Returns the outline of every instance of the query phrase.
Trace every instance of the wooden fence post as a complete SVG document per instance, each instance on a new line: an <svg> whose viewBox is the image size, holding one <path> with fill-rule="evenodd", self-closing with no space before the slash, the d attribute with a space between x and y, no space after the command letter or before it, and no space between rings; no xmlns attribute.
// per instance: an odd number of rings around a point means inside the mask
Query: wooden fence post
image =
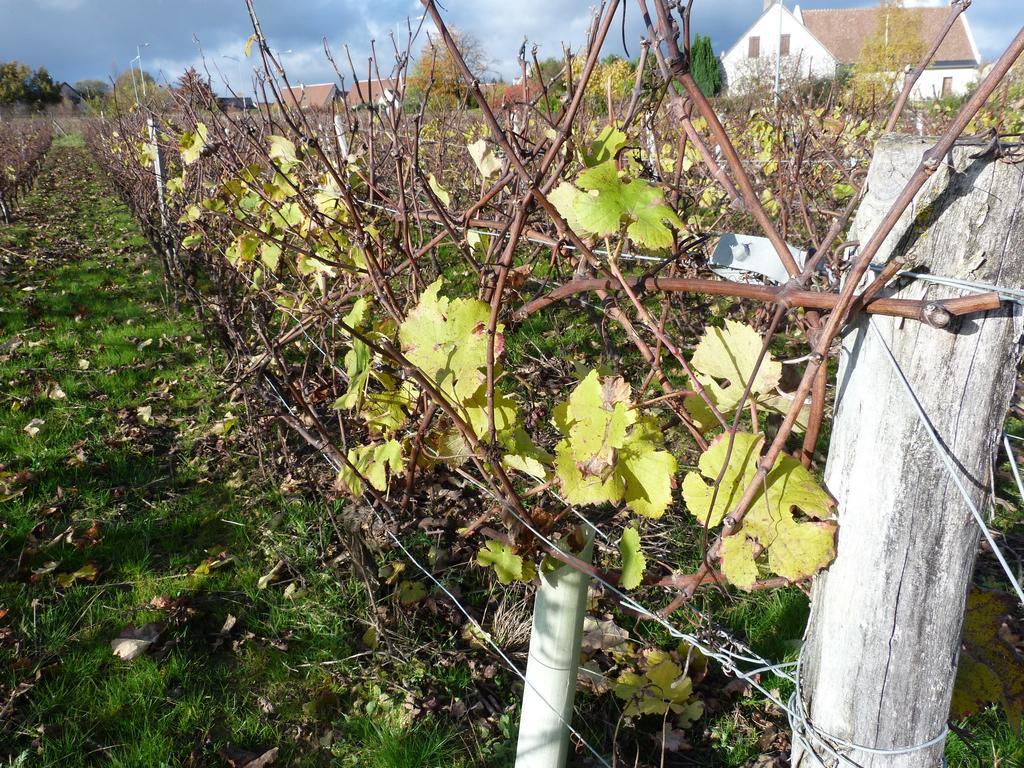
<svg viewBox="0 0 1024 768"><path fill-rule="evenodd" d="M978 510L988 509L991 466L1015 384L1024 319L1019 305L1005 304L1000 310L969 317L945 330L891 318L861 319L844 343L837 383L835 415L825 481L837 501L840 524L837 559L815 581L800 671L801 685L797 707L815 731L832 735L849 762L839 762L823 747L794 740L792 767L940 768L965 606L979 540L979 528L930 439L885 349L888 345L954 462ZM982 146L955 147L884 245L876 261L900 258L910 271L1019 289L1024 285L1024 167L978 155ZM879 142L868 176L868 192L853 227L853 239L869 236L931 144L917 137L887 136ZM964 295L961 289L911 279L889 292L904 298L935 299Z"/></svg>

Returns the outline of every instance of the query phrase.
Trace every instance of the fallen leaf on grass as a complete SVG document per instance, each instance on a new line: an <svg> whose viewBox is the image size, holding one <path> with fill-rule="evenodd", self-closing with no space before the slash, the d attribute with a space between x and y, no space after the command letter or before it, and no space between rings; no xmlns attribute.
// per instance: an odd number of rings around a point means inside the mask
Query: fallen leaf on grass
<svg viewBox="0 0 1024 768"><path fill-rule="evenodd" d="M83 466L87 460L84 448L84 444L74 445L65 462L68 467L76 467Z"/></svg>
<svg viewBox="0 0 1024 768"><path fill-rule="evenodd" d="M59 566L59 562L55 561L47 561L40 567L32 570L34 580L45 575L47 575L55 571Z"/></svg>
<svg viewBox="0 0 1024 768"><path fill-rule="evenodd" d="M426 598L428 593L426 588L422 582L409 580L405 580L399 584L398 597L402 605L409 606L417 603Z"/></svg>
<svg viewBox="0 0 1024 768"><path fill-rule="evenodd" d="M90 366L89 360L85 359L78 359L78 366L79 370L88 370Z"/></svg>
<svg viewBox="0 0 1024 768"><path fill-rule="evenodd" d="M142 406L137 409L137 416L140 422L144 424L150 424L152 421L152 406Z"/></svg>
<svg viewBox="0 0 1024 768"><path fill-rule="evenodd" d="M46 392L46 397L52 400L57 400L66 399L66 394L58 384L55 381L48 389Z"/></svg>
<svg viewBox="0 0 1024 768"><path fill-rule="evenodd" d="M219 634L224 635L229 634L237 622L237 617L229 613L228 613L220 631Z"/></svg>
<svg viewBox="0 0 1024 768"><path fill-rule="evenodd" d="M152 645L159 637L161 630L160 625L156 623L149 623L140 628L133 626L126 627L117 638L111 641L111 646L113 654L126 661L131 661L147 652Z"/></svg>
<svg viewBox="0 0 1024 768"><path fill-rule="evenodd" d="M628 641L629 635L628 631L618 625L612 620L597 620L588 616L584 620L583 633L581 647L584 652L595 652L614 648Z"/></svg>
<svg viewBox="0 0 1024 768"><path fill-rule="evenodd" d="M24 431L32 438L36 437L45 423L44 419L34 418L24 427Z"/></svg>
<svg viewBox="0 0 1024 768"><path fill-rule="evenodd" d="M285 566L285 562L283 560L279 560L273 568L267 573L259 578L257 582L257 587L260 589L265 589L277 578Z"/></svg>
<svg viewBox="0 0 1024 768"><path fill-rule="evenodd" d="M91 562L84 565L75 571L70 573L60 574L55 578L61 587L67 588L71 586L79 580L88 581L95 581L98 574L98 570L95 564Z"/></svg>
<svg viewBox="0 0 1024 768"><path fill-rule="evenodd" d="M275 747L262 753L257 753L230 745L223 748L220 752L230 768L264 768L276 760L279 749Z"/></svg>
<svg viewBox="0 0 1024 768"><path fill-rule="evenodd" d="M12 472L0 471L0 502L13 500L23 494L25 489L25 485L31 481L35 476L30 472L25 470L18 472Z"/></svg>
<svg viewBox="0 0 1024 768"><path fill-rule="evenodd" d="M219 554L206 559L193 571L194 575L208 575L213 571L223 567L233 562L234 558L225 551Z"/></svg>

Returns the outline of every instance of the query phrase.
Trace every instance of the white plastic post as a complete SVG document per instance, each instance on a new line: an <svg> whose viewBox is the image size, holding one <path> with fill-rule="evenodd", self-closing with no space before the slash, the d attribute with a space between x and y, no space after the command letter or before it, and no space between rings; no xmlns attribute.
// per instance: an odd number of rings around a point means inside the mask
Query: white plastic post
<svg viewBox="0 0 1024 768"><path fill-rule="evenodd" d="M515 768L562 768L566 763L569 741L567 725L571 721L580 655L583 621L585 616L589 575L564 565L553 573L540 576L541 585L536 595L524 694L520 721ZM584 550L577 557L588 563L592 556L593 532L591 528Z"/></svg>
<svg viewBox="0 0 1024 768"><path fill-rule="evenodd" d="M348 156L349 152L345 129L341 114L334 115L334 126L342 163Z"/></svg>
<svg viewBox="0 0 1024 768"><path fill-rule="evenodd" d="M155 178L156 188L161 224L161 236L163 240L166 236L168 226L167 215L164 193L163 172L159 145L157 139L157 133L154 120L151 117L147 119L147 124L150 141L154 149L153 169Z"/></svg>

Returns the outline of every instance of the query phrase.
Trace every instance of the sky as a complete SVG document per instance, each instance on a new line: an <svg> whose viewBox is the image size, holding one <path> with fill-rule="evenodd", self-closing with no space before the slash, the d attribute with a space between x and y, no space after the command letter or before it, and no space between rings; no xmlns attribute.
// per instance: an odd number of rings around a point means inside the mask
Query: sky
<svg viewBox="0 0 1024 768"><path fill-rule="evenodd" d="M251 32L244 0L0 0L0 61L15 59L34 67L45 66L57 81L109 80L112 74L125 69L140 50L144 67L160 81L172 81L190 65L209 70L218 92L225 92L224 80L239 94L253 94L253 59L244 58L245 41ZM270 46L280 52L291 82L310 84L337 80L324 54L325 37L350 84L352 79L343 48L347 44L361 72L365 72L371 41L375 39L381 62L394 59L389 36L399 29L404 43L407 18L417 24L423 7L415 0L253 0ZM539 57L560 56L563 42L574 48L582 47L593 6L586 0L445 0L442 13L447 23L468 32L483 44L492 63L486 77L515 77L517 54L524 38L537 45ZM730 46L760 14L764 0L694 0L694 31L709 35L717 52ZM984 59L995 59L1024 23L1024 0L975 0L967 14ZM629 55L637 56L641 27L636 3L625 0L625 37ZM801 8L865 7L877 4L871 0L803 0ZM621 23L617 20L606 51L623 54ZM940 6L947 0L908 0L906 4ZM418 53L425 38L422 32L412 49Z"/></svg>

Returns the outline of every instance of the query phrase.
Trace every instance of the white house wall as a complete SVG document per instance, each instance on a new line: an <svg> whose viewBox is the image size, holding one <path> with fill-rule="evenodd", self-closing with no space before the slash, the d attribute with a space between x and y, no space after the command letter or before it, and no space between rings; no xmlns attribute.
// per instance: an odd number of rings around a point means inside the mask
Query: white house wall
<svg viewBox="0 0 1024 768"><path fill-rule="evenodd" d="M931 99L941 97L944 78L951 78L951 96L961 96L967 93L971 85L977 83L979 76L978 68L936 68L925 70L918 82L912 94L913 99Z"/></svg>
<svg viewBox="0 0 1024 768"><path fill-rule="evenodd" d="M787 76L812 77L831 77L835 75L836 65L835 59L796 17L781 4L775 3L722 57L728 87L740 89L753 81L774 78L775 65L780 45L781 35L790 35L790 55L782 58L782 69ZM759 57L755 59L748 56L750 37L759 37Z"/></svg>

